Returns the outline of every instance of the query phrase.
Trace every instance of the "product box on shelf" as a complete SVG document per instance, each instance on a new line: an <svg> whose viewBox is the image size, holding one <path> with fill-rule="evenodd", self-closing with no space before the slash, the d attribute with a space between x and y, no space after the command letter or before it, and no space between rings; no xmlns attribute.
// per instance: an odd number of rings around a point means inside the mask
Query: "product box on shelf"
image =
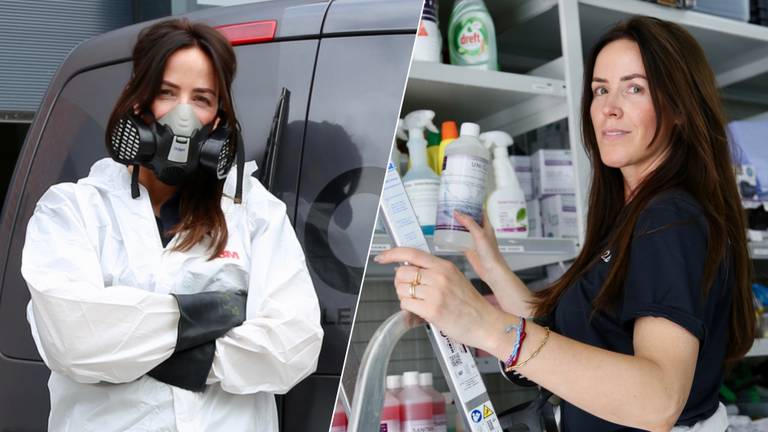
<svg viewBox="0 0 768 432"><path fill-rule="evenodd" d="M575 195L571 194L560 194L543 197L540 202L543 231L544 237L559 238L569 238L578 239L578 234L577 214L576 210Z"/></svg>
<svg viewBox="0 0 768 432"><path fill-rule="evenodd" d="M533 182L534 196L541 197L557 194L575 194L575 177L571 151L569 150L560 150L542 149L537 151L533 154L531 159Z"/></svg>
<svg viewBox="0 0 768 432"><path fill-rule="evenodd" d="M531 156L514 155L509 157L509 160L514 169L516 176L527 201L533 198L533 177L531 161Z"/></svg>
<svg viewBox="0 0 768 432"><path fill-rule="evenodd" d="M528 229L528 237L543 237L541 213L540 204L538 199L534 199L526 201L526 206L529 224Z"/></svg>
<svg viewBox="0 0 768 432"><path fill-rule="evenodd" d="M750 15L750 9L749 0L730 0L726 1L720 0L696 0L692 8L694 10L710 14L717 15L728 18L745 22L749 21Z"/></svg>

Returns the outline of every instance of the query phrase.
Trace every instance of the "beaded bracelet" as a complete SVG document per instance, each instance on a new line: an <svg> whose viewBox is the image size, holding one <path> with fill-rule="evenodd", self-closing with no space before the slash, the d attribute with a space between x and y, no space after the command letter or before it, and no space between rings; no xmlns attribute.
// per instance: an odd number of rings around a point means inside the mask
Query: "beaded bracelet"
<svg viewBox="0 0 768 432"><path fill-rule="evenodd" d="M511 324L505 327L505 333L509 334L514 330L516 334L516 338L515 343L513 346L512 352L508 358L505 363L505 368L510 368L517 364L518 359L520 354L522 350L522 344L524 340L526 335L525 330L526 322L525 318L521 318L521 323L517 325Z"/></svg>

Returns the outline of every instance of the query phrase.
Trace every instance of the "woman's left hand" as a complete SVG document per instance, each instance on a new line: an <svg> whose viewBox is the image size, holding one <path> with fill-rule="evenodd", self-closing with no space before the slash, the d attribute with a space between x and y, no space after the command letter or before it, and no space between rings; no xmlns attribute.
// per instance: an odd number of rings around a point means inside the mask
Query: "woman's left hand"
<svg viewBox="0 0 768 432"><path fill-rule="evenodd" d="M374 260L380 264L409 262L409 264L397 268L394 283L401 308L420 316L452 338L467 345L483 348L487 345L488 326L492 326L501 312L483 298L453 263L413 248L394 248L376 255ZM411 296L411 285L417 278L418 273L421 282L414 289L415 298Z"/></svg>

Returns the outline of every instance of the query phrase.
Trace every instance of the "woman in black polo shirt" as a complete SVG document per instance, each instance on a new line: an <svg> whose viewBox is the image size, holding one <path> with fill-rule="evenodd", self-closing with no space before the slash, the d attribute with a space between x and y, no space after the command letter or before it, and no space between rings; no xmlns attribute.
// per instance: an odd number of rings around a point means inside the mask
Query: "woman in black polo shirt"
<svg viewBox="0 0 768 432"><path fill-rule="evenodd" d="M715 78L698 43L681 26L651 18L637 17L616 25L599 40L586 63L582 113L583 140L593 167L586 235L581 252L566 274L549 289L533 295L508 268L497 247L488 223L482 228L469 217L458 215L475 239L476 249L466 254L477 274L491 286L504 311L487 304L452 263L412 249L393 249L378 256L378 262L408 262L412 265L399 267L394 281L403 308L418 314L458 340L492 353L504 362L506 371L516 371L562 397L561 431L669 430L697 425L703 431L724 431L728 420L718 398L724 364L744 356L754 340L755 320L750 283L751 271L745 235L745 222L735 181ZM549 317L549 328L519 317Z"/></svg>

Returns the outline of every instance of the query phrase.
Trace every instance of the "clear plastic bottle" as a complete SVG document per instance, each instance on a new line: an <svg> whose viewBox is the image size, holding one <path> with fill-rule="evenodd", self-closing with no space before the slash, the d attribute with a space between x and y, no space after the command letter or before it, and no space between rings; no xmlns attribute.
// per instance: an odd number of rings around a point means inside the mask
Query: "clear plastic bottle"
<svg viewBox="0 0 768 432"><path fill-rule="evenodd" d="M486 7L482 0L457 0L452 11L448 29L448 41L450 60L451 64L489 70L498 70L496 41L494 25Z"/></svg>
<svg viewBox="0 0 768 432"><path fill-rule="evenodd" d="M390 375L386 377L386 389L394 396L399 399L398 395L402 388L402 375Z"/></svg>
<svg viewBox="0 0 768 432"><path fill-rule="evenodd" d="M408 139L407 146L410 154L411 168L402 178L404 187L415 212L423 233L429 235L434 233L438 194L440 184L440 177L434 173L427 163L427 141L424 137L424 130L427 129L437 133L437 127L431 122L435 115L434 111L426 110L417 110L406 115L404 122L405 126L408 131Z"/></svg>
<svg viewBox="0 0 768 432"><path fill-rule="evenodd" d="M434 432L447 432L446 409L446 401L442 394L433 388L433 377L432 373L419 373L419 384L422 389L423 390L432 396L433 402L433 410Z"/></svg>
<svg viewBox="0 0 768 432"><path fill-rule="evenodd" d="M384 403L381 413L380 427L379 432L401 432L401 402L395 395L395 391L399 391L400 387L400 376L388 376L386 382L387 386ZM390 380L390 378L397 378L397 380Z"/></svg>
<svg viewBox="0 0 768 432"><path fill-rule="evenodd" d="M410 371L403 374L403 388L398 394L398 398L401 403L401 432L434 432L433 407L433 401L432 396L424 391L419 385L418 371Z"/></svg>
<svg viewBox="0 0 768 432"><path fill-rule="evenodd" d="M462 123L460 131L460 136L446 148L443 174L442 172L434 238L434 245L443 250L464 251L474 248L473 240L467 229L454 218L453 213L457 210L472 217L478 224L482 225L483 202L486 195L486 179L488 171L490 153L478 139L479 131L479 125L472 123Z"/></svg>

